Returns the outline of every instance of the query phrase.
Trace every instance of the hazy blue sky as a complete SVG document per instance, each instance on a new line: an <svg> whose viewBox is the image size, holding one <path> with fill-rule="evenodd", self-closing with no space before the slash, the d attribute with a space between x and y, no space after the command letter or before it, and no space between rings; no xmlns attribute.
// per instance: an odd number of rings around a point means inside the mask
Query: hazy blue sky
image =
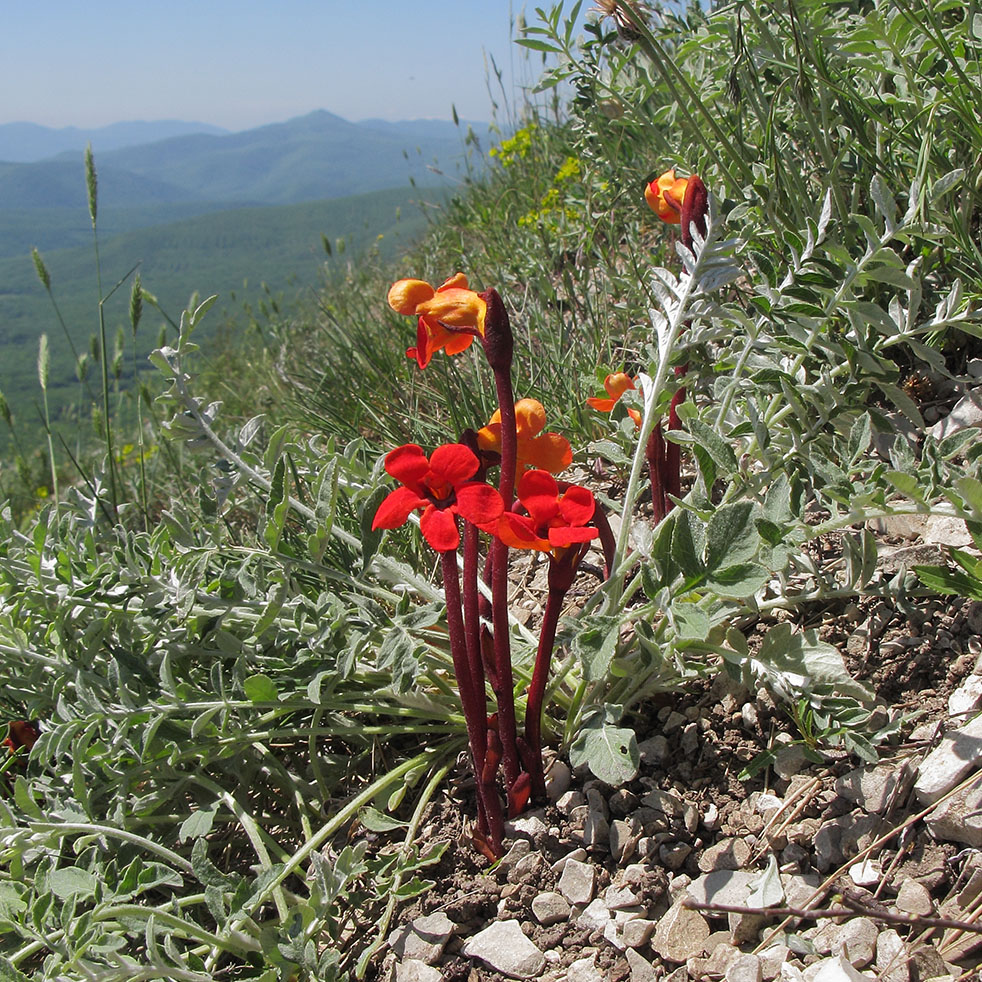
<svg viewBox="0 0 982 982"><path fill-rule="evenodd" d="M375 116L390 119L450 116L452 102L463 119L490 119L490 102L485 83L485 50L508 72L511 65L527 81L522 52L511 43L511 21L524 7L506 0L238 0L48 0L42 3L4 2L0 46L0 122L29 121L45 125L92 127L123 120L179 118L242 129L323 108L353 120ZM534 2L529 5L529 21L535 21Z"/></svg>

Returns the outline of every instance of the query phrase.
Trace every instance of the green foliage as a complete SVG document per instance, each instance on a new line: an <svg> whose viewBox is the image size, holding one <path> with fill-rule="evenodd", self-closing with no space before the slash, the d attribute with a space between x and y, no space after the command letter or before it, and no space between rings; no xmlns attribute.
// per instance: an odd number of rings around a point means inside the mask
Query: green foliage
<svg viewBox="0 0 982 982"><path fill-rule="evenodd" d="M930 589L939 593L966 597L978 601L982 601L982 560L963 549L951 548L948 553L956 565L956 569L938 566L919 565L914 567L914 571L922 583ZM968 523L976 549L982 549L982 526L977 521ZM978 493L981 489L973 479L963 478L963 482L974 481L970 489L974 494L974 510L978 511L980 500Z"/></svg>
<svg viewBox="0 0 982 982"><path fill-rule="evenodd" d="M120 518L112 517L106 463L97 462L23 523L4 513L0 537L0 644L6 667L1 703L8 719L40 719L42 736L28 759L10 758L0 801L0 953L11 978L346 978L365 968L399 901L425 889L427 868L440 854L413 845L423 809L464 744L439 593L417 532L373 533L384 449L412 439L430 448L488 420L492 408L472 356L436 357L424 374L404 354L414 327L385 307L387 285L404 274L439 283L459 268L506 298L517 337L515 392L540 399L620 523L610 580L561 624L545 731L605 781L630 780L639 761L631 723L650 695L723 671L779 695L806 753L822 756L830 745L871 760L895 722L847 672L841 654L786 615L863 594L903 598L922 587L979 597L979 562L964 550L951 553L957 567L881 573L871 519L927 512L964 519L977 536L982 513L982 454L970 431L908 442L903 429L924 430L920 404L903 384L916 369L963 386L982 334L978 130L980 42L969 5L883 0L845 7L802 0L789 9L741 1L716 10L670 8L639 22L634 4L619 3L630 30L600 20L579 41L560 4L527 31L526 48L551 55L538 96L479 177L474 176L434 214L426 242L393 268L380 250L353 261L327 231L328 285L301 316L267 292L253 310L246 381L196 351L212 300L193 304L152 353L162 392L145 451L119 449ZM678 385L687 364L678 443L692 481L655 528L645 506L644 445ZM702 175L712 195L709 228L690 253L643 205L643 183L670 166ZM584 408L608 372L625 370L638 382L608 417ZM536 639L519 623L510 625L518 691L527 687ZM19 448L24 480L48 481L48 463ZM117 279L130 265L105 244L100 261ZM56 292L64 274L51 256L25 276L48 271ZM49 388L54 396L63 351L52 341ZM130 318L123 290L110 328ZM146 465L137 496L134 454ZM641 410L640 431L624 409Z"/></svg>

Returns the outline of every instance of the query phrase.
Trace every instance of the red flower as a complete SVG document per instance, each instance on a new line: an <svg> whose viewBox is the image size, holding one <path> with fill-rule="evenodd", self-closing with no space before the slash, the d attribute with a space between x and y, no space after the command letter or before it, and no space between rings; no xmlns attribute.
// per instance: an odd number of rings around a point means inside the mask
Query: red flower
<svg viewBox="0 0 982 982"><path fill-rule="evenodd" d="M527 516L508 511L501 516L498 525L498 537L511 548L534 549L549 553L555 559L560 559L569 547L586 544L599 535L598 529L586 525L594 516L595 503L592 493L586 488L572 485L562 492L552 475L542 470L531 470L524 474L518 485L518 499L528 512Z"/></svg>
<svg viewBox="0 0 982 982"><path fill-rule="evenodd" d="M382 501L374 517L373 529L391 529L403 525L414 510L423 509L420 524L421 530L428 543L438 552L455 550L460 542L455 514L459 514L475 524L486 525L497 521L505 508L498 491L483 482L470 480L478 470L479 462L474 453L463 444L448 444L438 447L428 459L419 445L407 444L394 449L385 458L385 471L404 485L392 492Z"/></svg>

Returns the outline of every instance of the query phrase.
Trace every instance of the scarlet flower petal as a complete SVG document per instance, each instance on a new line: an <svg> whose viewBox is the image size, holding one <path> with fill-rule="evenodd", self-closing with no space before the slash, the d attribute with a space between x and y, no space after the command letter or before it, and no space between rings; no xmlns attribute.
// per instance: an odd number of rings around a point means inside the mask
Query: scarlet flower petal
<svg viewBox="0 0 982 982"><path fill-rule="evenodd" d="M420 521L420 527L425 539L436 551L443 552L455 550L459 544L459 534L455 517L451 509L439 509L431 505L424 511Z"/></svg>
<svg viewBox="0 0 982 982"><path fill-rule="evenodd" d="M592 527L559 526L549 529L548 536L550 545L554 548L565 548L571 545L590 541L599 536L599 530Z"/></svg>
<svg viewBox="0 0 982 982"><path fill-rule="evenodd" d="M484 320L487 308L485 301L474 291L456 288L447 288L437 292L431 298L418 305L415 311L424 316L435 319L452 328L473 330L484 336Z"/></svg>
<svg viewBox="0 0 982 982"><path fill-rule="evenodd" d="M558 487L552 475L543 470L530 470L523 475L518 485L518 497L527 510L536 527L547 527L560 511L558 496Z"/></svg>
<svg viewBox="0 0 982 982"><path fill-rule="evenodd" d="M485 483L476 481L463 484L456 488L456 509L464 518L478 525L495 522L504 512L504 503L498 491Z"/></svg>
<svg viewBox="0 0 982 982"><path fill-rule="evenodd" d="M498 524L498 536L509 548L526 549L535 549L541 551L549 551L551 547L549 541L538 536L535 528L529 518L510 512L505 512L501 517Z"/></svg>
<svg viewBox="0 0 982 982"><path fill-rule="evenodd" d="M441 445L435 449L430 457L429 468L436 477L443 482L455 486L471 478L478 470L479 462L476 456L467 446L457 443Z"/></svg>
<svg viewBox="0 0 982 982"><path fill-rule="evenodd" d="M587 397L586 404L590 407L601 412L611 412L617 400L613 398Z"/></svg>
<svg viewBox="0 0 982 982"><path fill-rule="evenodd" d="M467 349L473 342L475 337L473 334L461 332L447 332L448 337L443 347L447 355L451 355L459 353Z"/></svg>
<svg viewBox="0 0 982 982"><path fill-rule="evenodd" d="M617 400L627 391L636 388L634 381L629 375L623 372L609 374L606 378L604 384L605 390L612 399Z"/></svg>
<svg viewBox="0 0 982 982"><path fill-rule="evenodd" d="M420 483L430 470L430 465L421 447L415 444L406 444L394 449L387 454L385 460L385 469L388 474L408 487L418 490Z"/></svg>
<svg viewBox="0 0 982 982"><path fill-rule="evenodd" d="M426 499L422 498L409 488L404 486L393 490L381 503L375 514L372 525L372 529L393 529L399 527L405 523L412 511L419 507L427 504Z"/></svg>
<svg viewBox="0 0 982 982"><path fill-rule="evenodd" d="M583 526L592 519L595 511L595 502L593 494L586 488L574 485L570 487L560 496L559 503L560 512L568 525L575 526Z"/></svg>
<svg viewBox="0 0 982 982"><path fill-rule="evenodd" d="M602 412L610 412L626 391L636 388L634 381L630 376L623 372L609 374L605 379L604 386L609 398L605 399L597 397L591 397L586 400L588 406ZM637 410L632 408L627 410L628 414L637 427L641 425L641 413Z"/></svg>
<svg viewBox="0 0 982 982"><path fill-rule="evenodd" d="M656 180L649 183L645 190L645 197L647 202L663 221L670 224L680 224L681 208L688 180L676 178L675 172L673 168L659 176Z"/></svg>

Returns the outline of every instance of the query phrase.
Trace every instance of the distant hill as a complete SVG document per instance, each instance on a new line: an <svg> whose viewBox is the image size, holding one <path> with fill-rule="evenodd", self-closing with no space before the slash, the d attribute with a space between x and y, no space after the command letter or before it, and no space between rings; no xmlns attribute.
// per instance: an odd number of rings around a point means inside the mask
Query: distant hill
<svg viewBox="0 0 982 982"><path fill-rule="evenodd" d="M439 180L431 165L452 174L463 156L462 133L451 124L428 121L386 124L375 121L353 123L322 110L294 119L228 135L192 134L99 155L96 166L109 166L184 189L189 199L282 204L350 195L407 183L432 184Z"/></svg>
<svg viewBox="0 0 982 982"><path fill-rule="evenodd" d="M206 123L171 120L157 121L136 121L115 123L101 128L83 129L73 127L51 128L28 122L0 124L0 161L23 163L39 161L67 151L82 151L89 142L97 153L193 133L223 134L229 131Z"/></svg>
<svg viewBox="0 0 982 982"><path fill-rule="evenodd" d="M87 200L82 157L80 153L72 159L57 159L31 163L0 163L0 229L4 211L25 208L70 208L86 214ZM191 200L200 200L200 196L159 177L140 175L114 165L101 163L97 165L100 205L129 207L152 203L168 203Z"/></svg>
<svg viewBox="0 0 982 982"><path fill-rule="evenodd" d="M197 211L251 205L286 204L340 197L411 184L430 187L458 176L464 165L464 132L449 122L425 120L390 123L374 119L355 124L323 110L297 118L237 133L190 133L113 150L93 149L99 181L100 208L142 209L162 205L197 205ZM68 208L83 215L86 197L81 149L50 159L32 162L0 162L0 240L8 238L16 213L39 208ZM42 227L52 228L52 215L42 218ZM0 256L8 250L0 245Z"/></svg>
<svg viewBox="0 0 982 982"><path fill-rule="evenodd" d="M193 291L220 295L219 309L209 316L205 334L222 324L224 308L232 317L241 316L241 305L282 290L290 296L324 282L325 267L342 269L374 245L385 255L395 255L423 232L426 222L420 201L439 201L441 192L396 188L365 195L298 204L235 209L129 231L111 237L99 235L104 288L109 289L138 262L144 287L156 296L167 311L176 319ZM80 395L69 349L46 294L38 280L29 254L0 258L0 388L24 424L31 425L36 419L33 407L38 398L36 364L40 333L49 333L52 361L49 394L55 416ZM90 228L84 245L44 253L54 293L77 348L86 352L97 327L97 299ZM128 279L105 306L110 339L126 324L130 283ZM140 363L156 343L161 317L148 306L139 333ZM334 246L340 237L345 241L344 255L328 259L323 249L322 236ZM129 348L129 326L124 331Z"/></svg>

